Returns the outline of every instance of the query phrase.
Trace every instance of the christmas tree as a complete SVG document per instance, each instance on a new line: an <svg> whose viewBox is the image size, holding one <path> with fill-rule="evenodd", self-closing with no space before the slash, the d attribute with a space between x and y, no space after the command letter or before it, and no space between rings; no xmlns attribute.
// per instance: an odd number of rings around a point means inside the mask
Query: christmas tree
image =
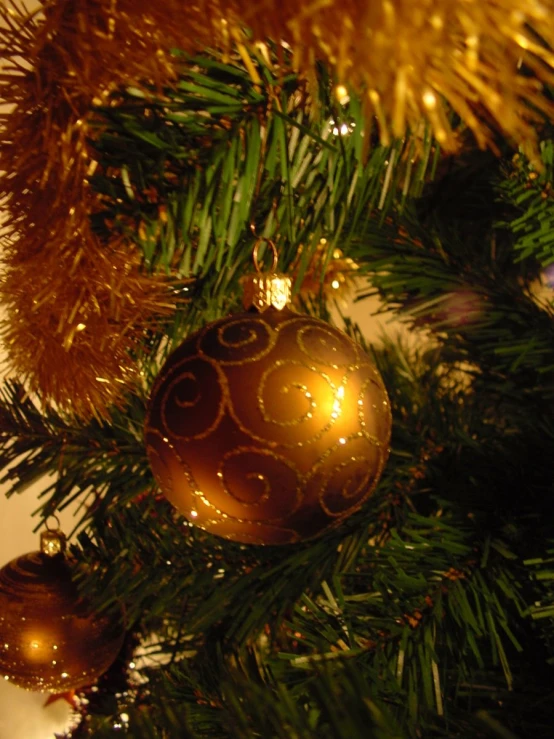
<svg viewBox="0 0 554 739"><path fill-rule="evenodd" d="M551 737L554 720L554 516L551 461L554 438L554 199L552 3L493 2L329 3L323 8L284 2L253 8L239 0L224 8L212 0L197 3L88 0L52 0L32 14L16 1L2 3L2 100L11 107L4 118L0 168L4 209L3 335L12 372L1 391L0 465L11 496L43 478L41 522L80 499L71 572L99 619L122 607L126 639L116 659L94 686L79 687L76 737L123 735L134 737ZM154 424L150 398L162 387L171 352L214 321L242 312L243 276L270 263L273 248L279 273L291 278L294 311L340 327L356 344L329 328L309 351L361 352L346 363L344 380L286 355L271 359L261 383L231 352L255 340L248 331L234 347L218 335L231 354L217 366L205 349L204 377L232 364L240 397L226 395L210 418L216 390L199 386L176 400L177 437L189 439L180 423L206 426L178 449L218 471L245 448L227 434L202 447L232 404L234 424L255 440L257 455L291 469L276 445L241 425L242 411L251 406L301 455L309 453L307 441L296 441L297 426L308 421L325 449L300 477L297 502L288 503L284 472L274 476L239 463L228 474L255 508L273 499L272 511L252 514L260 536L247 535L228 498L218 508L191 484L194 459L183 461L183 480L175 482L176 464L147 449L144 429ZM352 380L367 354L376 366L373 406L358 413L369 448L338 463L342 508L323 502L329 481L319 470L336 451L326 435L347 405ZM340 302L351 291L363 311L370 295L400 319L416 342L393 332L373 347ZM176 484L216 511L210 518L172 505ZM333 392L325 423L304 377L308 371ZM319 483L314 495L330 520L318 529L298 501ZM295 508L294 533L275 542L265 530L277 531ZM271 373L289 361L287 380L270 383ZM379 403L389 402L392 410L392 436Z"/></svg>

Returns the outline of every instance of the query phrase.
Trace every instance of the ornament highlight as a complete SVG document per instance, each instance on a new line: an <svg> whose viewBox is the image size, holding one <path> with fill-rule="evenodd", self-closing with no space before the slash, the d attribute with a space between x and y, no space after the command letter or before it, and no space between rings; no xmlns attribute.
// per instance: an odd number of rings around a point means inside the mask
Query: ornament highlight
<svg viewBox="0 0 554 739"><path fill-rule="evenodd" d="M123 642L124 634L121 618L109 617L92 612L86 602L80 597L72 580L70 564L64 555L65 541L62 532L49 530L41 536L41 551L26 554L11 561L0 570L0 677L20 687L35 691L64 692L90 684L106 671L116 658Z"/></svg>
<svg viewBox="0 0 554 739"><path fill-rule="evenodd" d="M389 401L379 373L363 350L343 333L321 321L271 304L275 291L267 286L272 279L281 284L284 276L256 274L245 292L251 311L216 320L184 341L165 363L151 395L145 430L147 451L154 475L164 494L190 521L210 532L234 541L256 544L284 544L312 538L340 524L366 501L375 487L388 455L391 426Z"/></svg>

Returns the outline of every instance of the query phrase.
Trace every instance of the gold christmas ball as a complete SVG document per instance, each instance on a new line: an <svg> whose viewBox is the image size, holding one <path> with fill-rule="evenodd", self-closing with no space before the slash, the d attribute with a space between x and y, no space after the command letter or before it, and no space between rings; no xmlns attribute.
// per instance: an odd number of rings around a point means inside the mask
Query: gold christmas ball
<svg viewBox="0 0 554 739"><path fill-rule="evenodd" d="M63 692L79 688L92 683L109 668L120 651L124 636L121 613L116 618L95 614L78 594L71 577L70 565L63 555L50 556L42 551L27 554L11 561L0 570L0 676L20 687L34 691Z"/></svg>
<svg viewBox="0 0 554 739"><path fill-rule="evenodd" d="M388 455L391 426L390 405L380 375L364 351L340 331L312 317L270 307L261 314L251 312L233 315L212 323L190 337L168 358L154 387L147 415L145 434L148 456L156 479L164 494L191 522L208 531L234 541L256 544L286 544L314 537L342 522L365 502L376 485Z"/></svg>

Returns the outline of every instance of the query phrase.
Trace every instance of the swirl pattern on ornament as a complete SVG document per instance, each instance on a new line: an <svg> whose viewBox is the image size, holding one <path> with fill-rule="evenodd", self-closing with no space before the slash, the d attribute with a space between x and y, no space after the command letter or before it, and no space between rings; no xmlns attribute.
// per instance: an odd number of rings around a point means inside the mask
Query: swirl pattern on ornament
<svg viewBox="0 0 554 739"><path fill-rule="evenodd" d="M364 379L361 384L357 405L358 409L358 418L361 428L374 439L376 444L380 444L379 438L389 438L391 424L388 412L388 398L378 375L374 376ZM370 371L374 369L369 365L363 368Z"/></svg>
<svg viewBox="0 0 554 739"><path fill-rule="evenodd" d="M245 317L226 318L212 324L198 335L197 345L199 354L217 361L220 365L239 365L260 360L272 350L277 340L277 334L268 324L258 317L249 315Z"/></svg>
<svg viewBox="0 0 554 739"><path fill-rule="evenodd" d="M294 360L278 360L263 372L257 394L257 399L263 420L267 423L283 426L297 426L306 421L312 420L312 425L322 420L321 415L329 422L333 399L336 392L336 387L327 375L314 368ZM323 378L328 387L320 383Z"/></svg>
<svg viewBox="0 0 554 739"><path fill-rule="evenodd" d="M3 567L0 573L0 588L15 596L14 585L19 586L20 583L25 582L25 586L38 592L42 591L44 588L37 580L37 574L43 564L43 559L41 553L37 551L23 556L13 560Z"/></svg>
<svg viewBox="0 0 554 739"><path fill-rule="evenodd" d="M253 376L253 385L257 376L257 384L247 396L241 395L240 402L234 403L230 397L228 400L228 411L240 429L255 441L288 449L313 443L322 437L333 425L335 418L333 414L337 388L328 375L315 368L296 360L276 360L258 374Z"/></svg>
<svg viewBox="0 0 554 739"><path fill-rule="evenodd" d="M167 448L172 446L162 435L158 430L150 428L146 428L146 447L150 465L155 478L170 498L174 493L174 480L166 458L167 452Z"/></svg>
<svg viewBox="0 0 554 739"><path fill-rule="evenodd" d="M270 308L259 316L248 314L223 318L188 338L167 361L151 398L146 429L146 443L154 474L168 498L196 526L232 540L264 544L286 543L315 536L338 523L360 507L372 492L387 456L390 433L390 412L386 393L378 374L365 353L346 336L308 316L300 316L285 308L282 312Z"/></svg>
<svg viewBox="0 0 554 739"><path fill-rule="evenodd" d="M233 501L239 504L245 515L235 515L239 519L254 522L260 519L273 523L293 514L300 506L303 498L302 479L299 471L290 460L269 450L246 446L242 446L227 452L223 457L221 466L218 472L224 492Z"/></svg>
<svg viewBox="0 0 554 739"><path fill-rule="evenodd" d="M185 441L205 438L218 426L224 411L224 396L227 385L225 375L215 362L205 357L194 356L184 359L173 366L160 387L161 397L160 410L163 427L168 435Z"/></svg>
<svg viewBox="0 0 554 739"><path fill-rule="evenodd" d="M304 325L298 330L297 339L298 347L314 362L335 368L344 368L356 363L358 359L358 354L356 346L347 336L314 322L309 321L308 325Z"/></svg>
<svg viewBox="0 0 554 739"><path fill-rule="evenodd" d="M373 491L374 483L379 477L384 461L380 447L364 434L359 432L349 437L341 437L338 442L324 452L313 468L306 481L307 495L315 495L321 507L329 517L343 518L360 507Z"/></svg>

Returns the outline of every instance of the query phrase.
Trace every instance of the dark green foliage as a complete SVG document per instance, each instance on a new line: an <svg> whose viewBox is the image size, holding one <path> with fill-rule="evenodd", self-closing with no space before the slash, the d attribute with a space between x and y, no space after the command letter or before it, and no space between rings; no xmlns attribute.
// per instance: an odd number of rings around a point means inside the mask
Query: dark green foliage
<svg viewBox="0 0 554 739"><path fill-rule="evenodd" d="M96 229L121 228L144 253L145 266L190 278L187 302L174 321L144 339L144 389L106 423L79 424L26 397L17 383L6 384L0 402L0 461L14 494L43 474L58 473L44 485L44 516L78 497L83 504L78 556L80 586L101 610L119 599L125 604L130 641L149 643L162 665L141 666L142 683L124 673L129 655L102 679L75 737L111 737L115 723L127 737L408 739L412 737L551 738L554 719L554 523L552 452L554 441L554 327L550 300L532 293L537 274L550 263L552 142L543 142L544 171L535 178L522 158L498 159L470 148L458 159L442 159L432 141L406 141L386 150L373 143L358 100L339 110L330 100L328 82L322 72L319 117L309 117L304 87L290 71L267 64L261 55L255 62L264 84L257 87L237 61L225 63L213 56L184 61L181 82L161 98L131 90L121 91L119 105L97 113L105 130L97 145L100 166L91 184L104 195L105 212L95 215ZM390 394L394 421L391 456L376 493L363 510L323 539L283 548L248 547L216 539L188 525L156 491L143 446L142 427L148 390L168 349L180 336L238 304L238 283L249 262L254 237L249 226L278 242L282 270L295 264L298 283L322 237L328 259L336 246L355 260L385 303L415 329L426 329L433 339L414 348L392 335L373 353ZM305 308L330 318L323 300L304 299ZM360 329L346 320L346 331L365 345Z"/></svg>
<svg viewBox="0 0 554 739"><path fill-rule="evenodd" d="M499 192L502 199L513 206L513 217L505 225L515 235L514 249L519 253L517 259L522 260L532 256L544 267L554 264L554 194L552 187L554 168L554 141L545 139L541 146L542 171L538 172L521 156L515 157L512 167L506 167L505 177L499 184Z"/></svg>
<svg viewBox="0 0 554 739"><path fill-rule="evenodd" d="M269 66L261 56L254 60L264 86L253 84L245 68L235 63L226 64L207 56L183 62L183 74L175 89L167 90L162 101L136 90L128 90L118 106L99 111L101 126L109 125L97 144L101 167L91 180L96 190L106 195L106 210L94 217L98 230L120 228L142 249L148 267L196 277L202 286L202 322L236 305L238 279L250 265L254 233L274 239L280 251L280 268L287 269L298 257L299 246L303 246L296 275L297 287L322 236L327 239L323 267L337 246L344 250L355 233L369 217L369 207L388 208L400 186L404 196L419 190L438 153L432 140L397 142L390 148L369 145L370 134L357 99L345 109L330 101L327 81L322 77L319 113L315 120L305 87L291 71L274 62Z"/></svg>

